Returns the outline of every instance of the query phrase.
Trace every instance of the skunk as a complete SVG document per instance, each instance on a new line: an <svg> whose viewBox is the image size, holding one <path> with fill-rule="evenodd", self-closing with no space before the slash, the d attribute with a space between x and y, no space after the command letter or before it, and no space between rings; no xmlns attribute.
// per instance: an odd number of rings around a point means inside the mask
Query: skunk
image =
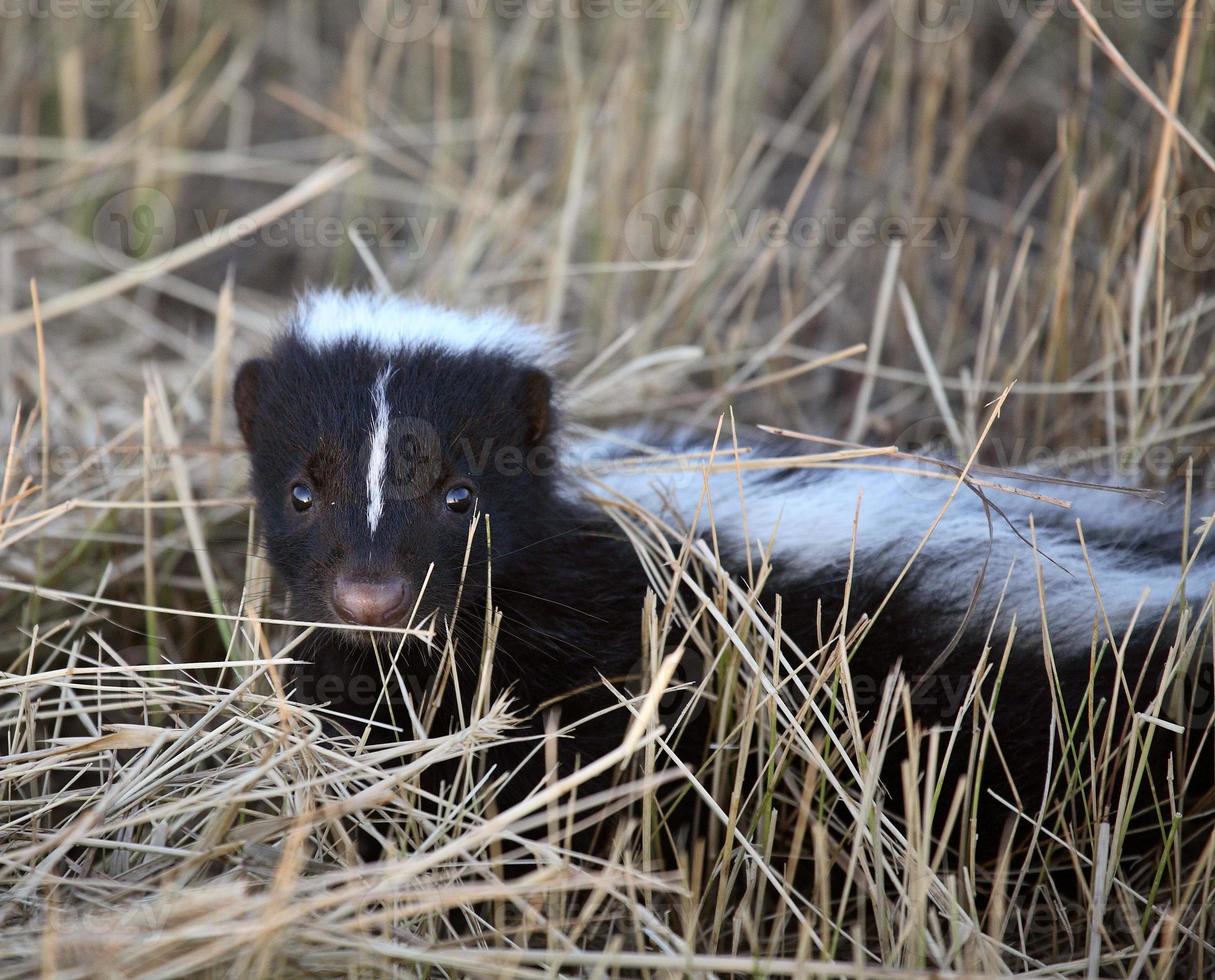
<svg viewBox="0 0 1215 980"><path fill-rule="evenodd" d="M481 676L486 623L496 632L490 676L493 695L509 694L524 717L524 734L542 734L554 707L562 725L587 718L558 743L558 766L567 768L616 746L630 718L610 680L637 674L642 658L642 607L656 569L642 560L603 497L632 501L654 516L651 526L699 540L744 587L750 560L770 548L771 573L761 587L764 608L781 607L780 628L804 677L834 628L849 630L849 671L859 712L871 711L894 670L909 677L916 720L966 735L980 724L971 712L977 692L986 698L1000 685L991 718L1001 751L988 784L1025 802L1048 793L1048 760L1060 756L1060 729L1080 714L1119 724L1153 706L1179 622L1201 623L1215 569L1200 549L1183 568L1178 507L1102 490L1067 488L1073 509L960 480L948 469L925 473L905 463L866 468L734 468L719 442L696 433L654 429L610 434L605 442L579 442L563 435L558 389L559 343L502 313L467 314L391 295L326 291L304 297L268 356L243 363L233 389L267 556L287 586L295 618L352 627L317 630L309 639L297 689L340 726L382 739L412 737L420 723L396 694L402 670L425 678L439 669L437 650L450 641L458 650L452 696L431 720L432 729L462 716ZM536 739L522 738L491 751L508 799L537 785L549 765ZM751 433L739 438L759 458L805 453L805 444ZM685 463L648 470L620 463L640 442ZM679 751L694 764L706 751L704 728L688 723ZM434 642L375 631L408 625L433 627ZM593 477L570 462L604 462ZM1103 705L1085 704L1089 688Z"/></svg>

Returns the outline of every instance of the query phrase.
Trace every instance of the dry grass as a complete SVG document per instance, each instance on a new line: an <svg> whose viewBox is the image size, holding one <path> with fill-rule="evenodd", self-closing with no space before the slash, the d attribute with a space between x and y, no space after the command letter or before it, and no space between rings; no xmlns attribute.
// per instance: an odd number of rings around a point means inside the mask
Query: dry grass
<svg viewBox="0 0 1215 980"><path fill-rule="evenodd" d="M1063 806L1019 818L1037 826L1030 843L981 862L967 840L977 786L909 793L907 814L884 813L876 777L911 692L892 686L876 719L857 717L844 650L855 630L827 623L821 649L796 649L705 546L677 547L642 514L607 502L646 560L658 597L640 616L653 681L628 742L610 759L619 788L596 798L577 793L586 772L499 813L474 749L511 735L509 704L476 704L462 733L374 750L324 737L316 714L282 696L294 635L256 544L226 392L235 363L264 344L289 293L311 282L385 283L465 306L501 303L572 338L568 415L589 428L644 414L710 423L728 406L746 422L905 448L943 437L976 463L1133 469L1145 483L1209 466L1215 318L1211 246L1212 7L1194 2L1178 17L1112 15L1086 0L1037 19L1010 2L978 8L959 32L909 33L904 2L726 3L616 5L604 19L473 4L422 6L404 38L370 30L388 5L180 4L9 5L0 36L0 414L11 422L0 499L0 787L0 968L6 976L716 974L924 977L944 974L1156 977L1213 968L1211 826L1172 795L1170 774L1144 772L1142 745L1169 732L1140 715L1120 742L1076 745L1062 764ZM658 767L672 725L659 696L688 679L656 653L674 647L702 665L695 710L710 711L719 749L698 774ZM1152 781L1161 834L1131 844L1117 772ZM669 846L663 803L673 790L695 796L705 837L689 853ZM437 799L420 790L419 773L450 757L468 759L459 784ZM360 864L350 836L358 824L388 844L382 863ZM1208 607L1159 642L1192 657ZM570 829L603 824L598 854L571 853ZM906 241L879 232L890 216L912 220ZM924 732L930 762L949 750L947 736ZM1069 782L1082 757L1101 778ZM749 585L768 571L757 552Z"/></svg>

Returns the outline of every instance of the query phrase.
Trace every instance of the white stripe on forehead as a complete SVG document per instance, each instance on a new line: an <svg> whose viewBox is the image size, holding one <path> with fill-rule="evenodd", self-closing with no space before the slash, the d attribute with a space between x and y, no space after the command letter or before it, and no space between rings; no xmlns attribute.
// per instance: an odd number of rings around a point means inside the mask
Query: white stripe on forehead
<svg viewBox="0 0 1215 980"><path fill-rule="evenodd" d="M374 535L383 512L385 483L387 478L387 454L390 415L386 390L392 372L390 364L382 370L375 383L372 394L374 415L370 435L370 447L367 480L368 503L367 518L370 532Z"/></svg>
<svg viewBox="0 0 1215 980"><path fill-rule="evenodd" d="M301 301L291 324L295 335L318 351L350 340L361 342L386 353L395 353L423 347L436 347L453 352L487 351L514 355L530 364L551 368L560 358L560 343L521 323L508 314L496 311L467 314L420 301L383 293L325 290L309 293Z"/></svg>

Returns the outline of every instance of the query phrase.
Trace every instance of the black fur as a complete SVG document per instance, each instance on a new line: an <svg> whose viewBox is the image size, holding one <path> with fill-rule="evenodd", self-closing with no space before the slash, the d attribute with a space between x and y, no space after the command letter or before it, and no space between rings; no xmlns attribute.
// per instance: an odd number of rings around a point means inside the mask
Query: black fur
<svg viewBox="0 0 1215 980"><path fill-rule="evenodd" d="M566 476L557 457L559 419L548 374L515 355L486 351L455 353L432 345L389 354L352 340L317 351L289 332L266 359L246 362L237 379L235 401L252 462L252 482L269 557L288 586L296 618L336 622L330 592L339 573L367 576L404 575L414 592L426 586L414 621L435 623L440 635L454 621L462 655L453 691L441 704L433 735L458 722L477 678L487 591L503 617L492 670L495 693L512 692L526 717L525 735L544 731L544 708L558 707L564 721L606 711L559 745L562 768L616 746L629 718L600 682L636 676L638 670L646 577L632 546L600 509L563 492ZM897 664L920 682L915 710L925 724L952 723L983 646L987 623L979 623L943 663L936 662L954 626L942 632L937 609L917 608L896 595L852 658L852 673L871 682L857 697L862 712L874 705L884 678ZM993 760L987 787L1031 804L1042 796L1049 751L1050 682L1039 650L1022 651L1004 677L996 726L1009 771ZM306 650L312 664L297 678L302 696L329 704L334 714L375 721L373 738L396 738L389 725L407 716L375 707L383 671L369 637L356 631L321 631ZM838 562L826 568L778 569L766 599L784 595L783 627L807 651L841 611L846 568ZM393 422L389 444L390 475L382 520L374 534L368 529L366 478L374 410L370 393L388 363ZM536 785L544 771L543 752L518 741L490 755L500 773L523 767L504 791L507 802ZM1123 675L1150 695L1160 678L1143 656L1157 623L1148 623L1134 636L1126 652ZM891 582L861 566L854 570L850 621L877 608ZM1091 668L1089 656L1078 656L1059 680L1068 709L1079 711ZM477 510L455 515L444 504L445 490L458 480L475 486ZM405 672L425 678L436 668L436 654L410 642L404 652ZM1120 680L1108 650L1096 669L1098 696L1112 697ZM317 504L303 514L291 507L291 487L302 480L313 489ZM703 732L691 729L682 748L694 762L703 751ZM887 786L898 790L897 757L886 769ZM929 566L915 574L954 575L946 565ZM988 809L1001 822L1006 810ZM470 522L479 522L469 546Z"/></svg>
<svg viewBox="0 0 1215 980"><path fill-rule="evenodd" d="M510 692L525 719L524 735L544 732L543 706L557 707L567 722L605 709L611 713L559 743L563 767L616 746L628 720L601 682L636 676L645 583L632 548L601 513L563 498L554 444L556 415L547 374L506 356L455 353L433 348L393 357L388 389L394 414L389 450L389 479L383 516L374 536L368 528L365 478L373 411L370 393L388 357L353 342L319 353L288 333L267 359L247 362L237 378L236 402L252 463L252 482L269 558L290 589L293 616L308 621L337 622L330 597L335 578L341 571L370 577L403 573L414 590L425 589L414 621L444 629L454 620L461 654L454 688L442 703L433 735L459 722L461 701L467 707L479 675L484 613L488 588L503 616L494 661L495 694ZM369 637L354 630L320 632L305 651L313 664L298 674L301 695L329 704L334 714L376 719L373 741L400 737L385 726L406 714L375 704L383 696L382 665L396 648L391 636L378 636L378 656ZM535 785L543 774L543 753L522 739L497 751L491 760L503 774L532 759L498 799L508 802ZM436 672L439 654L411 641L398 666L407 681ZM469 481L476 489L477 509L461 516L446 510L443 491L455 481ZM318 503L301 515L291 505L290 488L300 480L312 486Z"/></svg>

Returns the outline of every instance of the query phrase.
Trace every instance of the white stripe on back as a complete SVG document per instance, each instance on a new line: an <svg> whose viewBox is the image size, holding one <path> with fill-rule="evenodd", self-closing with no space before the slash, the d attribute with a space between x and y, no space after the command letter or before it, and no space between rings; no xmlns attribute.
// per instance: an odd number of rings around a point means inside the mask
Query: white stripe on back
<svg viewBox="0 0 1215 980"><path fill-rule="evenodd" d="M980 498L965 487L958 493L900 589L924 611L925 621L940 620L947 636L964 615L984 558L991 557L976 611L979 623L988 623L999 605L1006 625L1015 613L1020 636L1039 635L1043 614L1038 578L1041 565L1049 630L1059 646L1087 657L1094 625L1106 616L1119 636L1133 619L1154 623L1175 600L1181 577L1180 561L1165 559L1136 539L1182 517L1156 503L1100 490L1073 488L1055 491L1075 505L1070 511L1009 494L988 494L1025 538L1029 538L1031 512L1040 556L995 513L990 526ZM843 580L855 533L857 566L875 581L892 582L918 546L952 491L954 482L917 475L914 469L883 473L847 469L806 471L776 481L762 471L718 471L708 478L709 503L702 500L707 485L702 467L689 464L676 473L647 472L639 467L608 469L597 476L612 489L681 528L690 524L700 507L698 529L703 535L712 516L717 541L730 567L744 568L747 541L757 555L776 532L772 557L785 585ZM1188 602L1201 604L1215 579L1215 546L1208 544L1184 581ZM581 458L602 462L603 446L587 445ZM1087 553L1082 550L1074 523L1078 517L1087 531ZM711 447L678 443L672 451L688 452ZM1090 561L1100 601L1089 573Z"/></svg>

